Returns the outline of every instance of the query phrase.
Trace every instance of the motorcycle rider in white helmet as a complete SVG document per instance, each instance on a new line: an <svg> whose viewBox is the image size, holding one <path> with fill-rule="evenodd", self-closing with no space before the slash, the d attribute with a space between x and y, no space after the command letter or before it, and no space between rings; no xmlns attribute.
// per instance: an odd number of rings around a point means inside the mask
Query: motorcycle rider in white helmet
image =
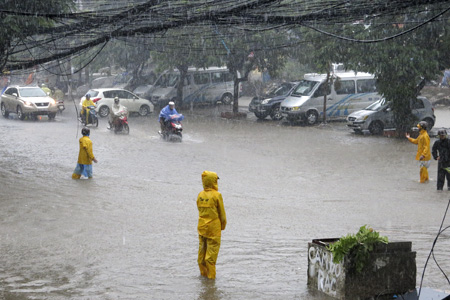
<svg viewBox="0 0 450 300"><path fill-rule="evenodd" d="M120 104L120 100L117 96L114 98L114 102L111 108L111 112L109 116L109 129L112 129L117 123L119 119L121 110L122 111L127 111L127 116L128 114L127 108Z"/></svg>

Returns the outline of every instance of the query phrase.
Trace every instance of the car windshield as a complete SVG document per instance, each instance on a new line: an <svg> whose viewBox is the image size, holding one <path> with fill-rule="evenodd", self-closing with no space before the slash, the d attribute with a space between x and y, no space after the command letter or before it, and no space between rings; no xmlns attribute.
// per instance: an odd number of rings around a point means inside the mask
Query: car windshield
<svg viewBox="0 0 450 300"><path fill-rule="evenodd" d="M268 97L272 97L284 95L286 92L286 87L284 86L273 86L267 90L266 94Z"/></svg>
<svg viewBox="0 0 450 300"><path fill-rule="evenodd" d="M37 87L35 88L19 88L19 92L21 97L46 97L47 95L41 88Z"/></svg>
<svg viewBox="0 0 450 300"><path fill-rule="evenodd" d="M294 96L310 96L315 87L316 86L320 84L320 82L316 81L305 80L301 80L294 90L291 95Z"/></svg>
<svg viewBox="0 0 450 300"><path fill-rule="evenodd" d="M388 105L390 103L386 103L385 99L383 98L373 103L364 109L364 110L375 111L379 111Z"/></svg>
<svg viewBox="0 0 450 300"><path fill-rule="evenodd" d="M178 74L174 74L168 73L170 74L165 74L161 75L159 79L156 81L155 86L166 87L173 87L177 83L179 79L179 75Z"/></svg>

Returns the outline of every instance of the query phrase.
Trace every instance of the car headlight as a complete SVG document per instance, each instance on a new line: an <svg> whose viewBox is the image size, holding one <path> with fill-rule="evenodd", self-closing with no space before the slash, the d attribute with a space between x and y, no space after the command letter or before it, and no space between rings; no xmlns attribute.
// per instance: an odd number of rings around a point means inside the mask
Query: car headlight
<svg viewBox="0 0 450 300"><path fill-rule="evenodd" d="M265 99L260 102L262 104L267 104L269 102L270 98L266 99Z"/></svg>
<svg viewBox="0 0 450 300"><path fill-rule="evenodd" d="M55 103L57 102L53 99L52 99L49 101L51 105L57 104Z"/></svg>
<svg viewBox="0 0 450 300"><path fill-rule="evenodd" d="M32 106L32 103L29 101L24 100L23 102L25 106Z"/></svg>
<svg viewBox="0 0 450 300"><path fill-rule="evenodd" d="M294 111L298 111L300 107L296 106L297 107L292 107L292 109L290 110Z"/></svg>

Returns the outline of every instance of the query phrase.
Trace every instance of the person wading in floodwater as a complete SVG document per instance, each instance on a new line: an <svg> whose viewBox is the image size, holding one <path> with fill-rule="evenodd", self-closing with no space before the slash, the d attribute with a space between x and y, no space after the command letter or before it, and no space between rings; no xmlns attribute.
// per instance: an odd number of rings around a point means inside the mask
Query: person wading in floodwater
<svg viewBox="0 0 450 300"><path fill-rule="evenodd" d="M201 275L214 280L216 276L216 264L221 242L221 231L226 229L226 216L222 196L220 192L218 192L218 180L219 178L215 172L205 171L202 174L202 181L204 190L199 193L197 200L197 205L199 213L198 226L199 241L198 262Z"/></svg>

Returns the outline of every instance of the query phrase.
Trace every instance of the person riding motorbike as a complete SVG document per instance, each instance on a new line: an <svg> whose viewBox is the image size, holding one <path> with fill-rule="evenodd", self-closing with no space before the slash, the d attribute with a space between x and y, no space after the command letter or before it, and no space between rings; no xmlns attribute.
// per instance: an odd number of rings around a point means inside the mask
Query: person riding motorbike
<svg viewBox="0 0 450 300"><path fill-rule="evenodd" d="M172 101L170 101L167 106L164 107L160 112L158 120L160 124L161 128L161 133L165 132L167 129L169 123L170 115L178 114L178 113L175 108L175 103Z"/></svg>
<svg viewBox="0 0 450 300"><path fill-rule="evenodd" d="M52 92L50 88L48 87L46 87L48 86L44 83L41 84L41 88L48 96L52 96Z"/></svg>
<svg viewBox="0 0 450 300"><path fill-rule="evenodd" d="M89 93L85 95L85 99L82 104L82 109L80 114L82 119L85 118L85 124L90 123L89 116L89 111L88 107L91 106L92 106L96 107L95 103L91 100L90 95Z"/></svg>
<svg viewBox="0 0 450 300"><path fill-rule="evenodd" d="M114 103L111 108L111 112L109 118L109 127L110 129L116 127L114 126L118 125L119 119L121 115L120 114L121 111L126 111L128 116L128 112L125 106L122 105L121 106L119 97L116 96L114 99Z"/></svg>

